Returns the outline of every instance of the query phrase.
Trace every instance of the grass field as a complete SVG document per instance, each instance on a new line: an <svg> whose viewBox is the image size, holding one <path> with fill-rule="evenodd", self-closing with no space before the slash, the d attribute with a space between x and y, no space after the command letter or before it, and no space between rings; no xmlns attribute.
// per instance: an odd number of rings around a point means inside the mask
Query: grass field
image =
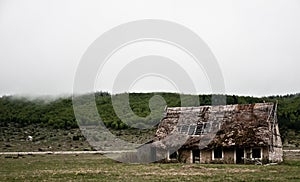
<svg viewBox="0 0 300 182"><path fill-rule="evenodd" d="M18 157L10 156L0 156L0 180L3 181L89 181L171 181L300 181L300 161L288 161L282 164L269 166L214 164L161 164L157 163L153 164L131 164L119 163L98 154L83 154L81 155L33 155Z"/></svg>

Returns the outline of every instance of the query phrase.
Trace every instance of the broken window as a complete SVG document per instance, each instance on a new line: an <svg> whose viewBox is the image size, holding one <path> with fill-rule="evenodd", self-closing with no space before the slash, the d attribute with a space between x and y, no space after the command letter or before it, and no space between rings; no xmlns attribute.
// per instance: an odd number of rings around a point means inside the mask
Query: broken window
<svg viewBox="0 0 300 182"><path fill-rule="evenodd" d="M214 121L213 123L212 121L211 127L211 131L218 131L220 128L220 122L216 121Z"/></svg>
<svg viewBox="0 0 300 182"><path fill-rule="evenodd" d="M212 124L210 123L199 123L196 125L197 124L187 125L181 125L177 126L177 130L179 133L191 135L200 135L205 134L211 132Z"/></svg>
<svg viewBox="0 0 300 182"><path fill-rule="evenodd" d="M203 132L204 134L205 132L205 134L210 132L211 127L211 123L204 123Z"/></svg>
<svg viewBox="0 0 300 182"><path fill-rule="evenodd" d="M201 135L203 130L203 124L201 123L199 124L197 124L195 132L195 135Z"/></svg>
<svg viewBox="0 0 300 182"><path fill-rule="evenodd" d="M188 132L189 126L187 125L182 125L181 128L180 133L186 134Z"/></svg>
<svg viewBox="0 0 300 182"><path fill-rule="evenodd" d="M212 158L217 159L222 159L223 157L223 153L222 148L215 148L213 151L214 157Z"/></svg>
<svg viewBox="0 0 300 182"><path fill-rule="evenodd" d="M188 135L194 135L195 131L196 125L190 125L188 133Z"/></svg>
<svg viewBox="0 0 300 182"><path fill-rule="evenodd" d="M256 148L252 149L252 158L261 158L261 149L259 148Z"/></svg>
<svg viewBox="0 0 300 182"><path fill-rule="evenodd" d="M177 159L177 152L176 151L174 152L170 155L169 154L169 159Z"/></svg>
<svg viewBox="0 0 300 182"><path fill-rule="evenodd" d="M196 127L196 125L181 125L179 126L178 127L178 132L183 134L194 135Z"/></svg>

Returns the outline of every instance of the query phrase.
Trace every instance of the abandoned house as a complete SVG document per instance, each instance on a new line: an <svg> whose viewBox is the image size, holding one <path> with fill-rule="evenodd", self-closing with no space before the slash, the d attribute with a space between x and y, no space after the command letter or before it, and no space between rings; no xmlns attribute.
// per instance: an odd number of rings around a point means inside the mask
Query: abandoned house
<svg viewBox="0 0 300 182"><path fill-rule="evenodd" d="M258 103L254 104L236 105L212 106L186 107L172 107L166 108L164 116L159 125L153 142L155 157L160 157L166 160L190 163L234 163L238 164L247 163L259 163L278 162L282 161L282 154L283 156L282 146L276 114L277 108L277 104L269 103Z"/></svg>

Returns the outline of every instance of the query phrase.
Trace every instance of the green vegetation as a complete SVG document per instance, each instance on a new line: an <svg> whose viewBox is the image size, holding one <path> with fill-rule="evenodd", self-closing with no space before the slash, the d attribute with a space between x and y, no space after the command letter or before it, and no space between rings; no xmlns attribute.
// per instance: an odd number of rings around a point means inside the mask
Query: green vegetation
<svg viewBox="0 0 300 182"><path fill-rule="evenodd" d="M30 100L25 97L4 96L0 98L0 128L10 125L14 125L14 127L22 127L34 124L38 124L43 127L48 127L56 129L68 129L77 128L78 126L74 115L71 97L64 98L60 98L50 101L40 98ZM139 118L131 114L126 115L126 122L122 122L117 116L112 105L112 97L109 93L103 92L97 92L95 95L95 99L98 111L104 123L107 127L116 130L125 129L129 128L126 123L132 124L145 124L143 125L158 123L162 116L163 109L165 105L158 101L154 101L154 105L159 105L158 110L152 111L156 114L150 116L149 101L154 95L158 95L162 96L169 107L181 105L179 94L173 93L133 93L129 94L130 107L136 115L140 116ZM240 96L226 96L227 104L241 104L261 102L274 102L278 101L278 114L279 124L282 136L285 141L291 143L296 146L300 146L300 94L295 95L277 96L265 97L261 98ZM211 95L198 95L200 105L211 105ZM85 117L84 124L93 124L99 121L93 116L88 116L89 111L86 111L87 116ZM190 105L188 106L196 106L197 104L196 100L192 100L192 96L185 95L184 99L191 100ZM126 107L126 103L118 102L117 104L121 107ZM79 98L83 101L87 98L85 94ZM121 97L126 94L120 94Z"/></svg>
<svg viewBox="0 0 300 182"><path fill-rule="evenodd" d="M1 181L290 181L300 181L300 161L287 161L283 164L266 166L256 165L241 165L219 164L184 164L180 163L164 164L155 163L153 164L132 164L118 163L101 155L85 154L80 155L45 155L17 156L0 156L0 171Z"/></svg>

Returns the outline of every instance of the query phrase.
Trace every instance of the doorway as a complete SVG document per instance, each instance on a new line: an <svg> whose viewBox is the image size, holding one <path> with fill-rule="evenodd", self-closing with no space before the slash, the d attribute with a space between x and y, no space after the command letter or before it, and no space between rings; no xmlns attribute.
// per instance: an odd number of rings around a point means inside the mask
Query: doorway
<svg viewBox="0 0 300 182"><path fill-rule="evenodd" d="M194 149L196 150L192 150L193 159L193 163L200 163L200 149Z"/></svg>
<svg viewBox="0 0 300 182"><path fill-rule="evenodd" d="M236 164L243 164L244 162L244 149L242 148L236 148Z"/></svg>

